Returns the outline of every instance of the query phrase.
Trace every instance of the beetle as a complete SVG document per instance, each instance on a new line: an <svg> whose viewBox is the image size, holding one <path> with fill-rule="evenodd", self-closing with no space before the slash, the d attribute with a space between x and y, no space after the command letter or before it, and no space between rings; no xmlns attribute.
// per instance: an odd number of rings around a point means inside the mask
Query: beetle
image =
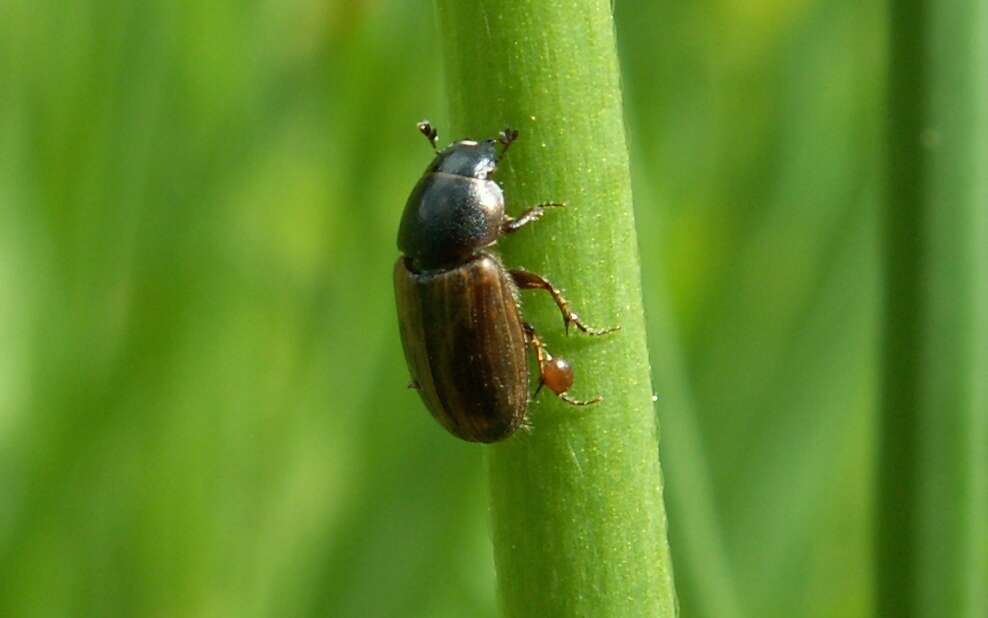
<svg viewBox="0 0 988 618"><path fill-rule="evenodd" d="M573 382L573 369L566 360L552 356L532 325L522 320L519 289L537 289L549 293L562 315L567 335L571 325L590 335L603 335L619 328L594 329L583 322L558 290L543 276L521 269L507 269L491 248L500 239L542 218L548 208L564 207L562 202L542 202L514 218L506 214L502 188L491 178L501 158L519 133L508 127L496 139L456 141L440 151L437 147L438 132L425 120L417 128L429 141L436 155L409 196L402 215L397 240L401 255L394 266L394 283L400 334L413 387L437 421L455 436L468 441L489 443L506 439L525 421L529 399L528 347L534 352L539 374L538 393L544 385L563 401L578 407L601 402L601 396L579 401L568 394Z"/></svg>

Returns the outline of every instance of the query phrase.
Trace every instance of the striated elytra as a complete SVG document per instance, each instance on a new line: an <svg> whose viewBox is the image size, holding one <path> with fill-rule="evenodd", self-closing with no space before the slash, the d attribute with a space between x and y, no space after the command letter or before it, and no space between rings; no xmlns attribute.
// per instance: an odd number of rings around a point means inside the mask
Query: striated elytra
<svg viewBox="0 0 988 618"><path fill-rule="evenodd" d="M584 324L553 285L540 275L519 269L507 270L490 248L499 238L543 217L546 208L564 206L553 201L536 205L515 218L506 215L502 190L492 178L499 160L519 133L506 128L497 139L456 141L440 151L436 149L437 133L427 121L417 125L437 154L408 198L399 228L398 247L402 254L394 267L394 285L401 338L412 382L429 411L451 434L468 441L490 443L508 438L525 420L529 398L528 347L534 352L539 370L539 391L543 385L569 404L583 406L601 401L599 396L589 400L574 399L567 393L574 380L569 362L552 357L533 327L522 319L518 289L540 289L550 294L561 312L567 332L571 324L588 334L599 335L618 329L595 329Z"/></svg>

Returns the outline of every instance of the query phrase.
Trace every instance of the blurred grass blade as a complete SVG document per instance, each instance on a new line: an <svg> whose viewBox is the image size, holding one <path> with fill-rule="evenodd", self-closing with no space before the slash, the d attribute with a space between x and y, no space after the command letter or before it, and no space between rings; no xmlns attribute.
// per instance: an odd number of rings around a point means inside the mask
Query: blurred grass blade
<svg viewBox="0 0 988 618"><path fill-rule="evenodd" d="M450 137L485 137L508 125L522 132L500 171L513 213L542 200L563 200L569 206L503 243L507 263L540 272L563 287L576 310L591 323L603 326L619 323L623 328L617 335L591 340L578 334L564 339L558 313L543 297L526 294L525 315L542 331L553 353L571 359L578 374L573 396L604 395L604 403L584 410L567 407L545 393L531 405L532 430L491 449L494 546L502 611L508 616L673 616L676 608L668 546L640 286L640 277L611 6L607 0L488 0L466 3L455 0L437 0L453 127Z"/></svg>
<svg viewBox="0 0 988 618"><path fill-rule="evenodd" d="M988 522L988 297L988 129L986 114L988 99L988 2L977 0L950 2L915 0L892 3L889 109L890 118L889 191L885 220L884 402L882 410L878 547L879 616L980 618L988 615L986 533Z"/></svg>
<svg viewBox="0 0 988 618"><path fill-rule="evenodd" d="M741 618L745 613L737 593L735 575L725 550L722 530L716 511L716 503L708 462L709 453L704 450L701 433L696 421L692 396L683 371L678 344L654 351L656 382L664 385L658 404L662 410L670 412L663 417L664 474L670 481L669 488L679 488L679 500L670 500L669 511L673 528L678 524L683 532L677 537L678 593L683 602L684 611L688 611L688 594L695 598L695 615L722 618ZM676 343L666 304L654 294L648 303L653 334L658 333L658 339L666 343Z"/></svg>

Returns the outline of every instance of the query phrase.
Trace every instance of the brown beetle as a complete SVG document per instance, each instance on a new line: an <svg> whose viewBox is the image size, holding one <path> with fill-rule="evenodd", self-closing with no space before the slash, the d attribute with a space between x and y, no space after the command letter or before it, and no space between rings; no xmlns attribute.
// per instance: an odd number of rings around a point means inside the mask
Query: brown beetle
<svg viewBox="0 0 988 618"><path fill-rule="evenodd" d="M532 326L522 320L519 308L519 289L542 289L550 294L561 312L567 332L571 324L587 334L600 335L617 329L593 329L582 322L553 284L533 272L506 269L490 248L499 238L541 218L548 207L563 207L562 203L544 202L513 218L505 214L503 191L491 177L499 159L517 136L517 131L505 129L496 140L459 140L440 151L436 149L437 133L427 121L417 125L437 154L405 204L397 244L402 253L394 268L394 281L401 338L412 381L432 415L452 434L467 441L494 442L508 438L525 420L529 398L527 347L534 349L540 373L540 382L569 404L581 406L597 403L600 396L582 402L567 394L573 382L573 371L566 360L552 357Z"/></svg>

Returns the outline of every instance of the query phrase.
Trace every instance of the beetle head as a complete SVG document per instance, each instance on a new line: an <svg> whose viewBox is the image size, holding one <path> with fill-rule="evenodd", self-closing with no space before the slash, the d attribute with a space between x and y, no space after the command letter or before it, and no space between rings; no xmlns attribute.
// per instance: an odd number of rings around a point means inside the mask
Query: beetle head
<svg viewBox="0 0 988 618"><path fill-rule="evenodd" d="M438 152L428 171L445 173L479 179L487 179L496 169L498 154L496 149L497 141L493 139L478 141L465 139L455 142Z"/></svg>
<svg viewBox="0 0 988 618"><path fill-rule="evenodd" d="M488 139L481 141L466 139L454 142L441 151L436 148L438 133L428 121L421 121L416 127L430 142L437 155L425 173L440 172L472 178L485 179L495 171L498 162L518 135L518 130L505 128L496 139ZM502 147L498 153L498 146Z"/></svg>

